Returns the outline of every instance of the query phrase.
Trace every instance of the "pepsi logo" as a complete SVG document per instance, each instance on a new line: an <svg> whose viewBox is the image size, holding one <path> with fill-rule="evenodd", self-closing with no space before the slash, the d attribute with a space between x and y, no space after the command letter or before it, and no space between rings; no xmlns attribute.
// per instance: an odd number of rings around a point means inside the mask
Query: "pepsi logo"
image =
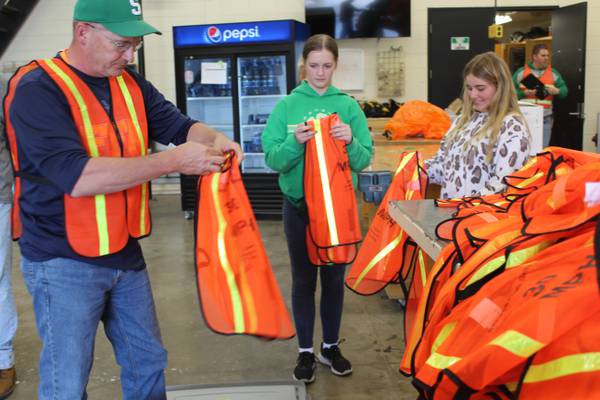
<svg viewBox="0 0 600 400"><path fill-rule="evenodd" d="M210 26L207 30L207 36L209 40L210 41L214 43L218 43L221 39L222 36L219 28L215 26Z"/></svg>

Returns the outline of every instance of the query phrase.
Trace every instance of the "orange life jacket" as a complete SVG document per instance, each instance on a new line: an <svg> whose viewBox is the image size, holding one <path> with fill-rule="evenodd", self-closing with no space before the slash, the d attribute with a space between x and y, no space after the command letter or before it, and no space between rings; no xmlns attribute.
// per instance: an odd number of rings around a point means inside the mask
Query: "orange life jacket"
<svg viewBox="0 0 600 400"><path fill-rule="evenodd" d="M42 68L58 86L65 96L70 106L73 119L83 146L90 157L134 157L147 155L148 143L148 130L143 97L139 86L128 72L116 77L108 77L112 102L112 115L109 116L89 87L77 75L61 57L34 61L19 71L11 82L4 107L5 112L10 110L10 105L19 80L28 71L38 67ZM67 194L64 195L65 229L68 242L75 252L85 257L96 257L115 253L124 248L130 237L139 238L149 235L151 230L148 182L120 192L75 198ZM7 131L13 157L13 168L19 173L17 149L18 135L14 130L10 121L10 114L6 112ZM20 191L15 196L16 200L20 195Z"/></svg>
<svg viewBox="0 0 600 400"><path fill-rule="evenodd" d="M311 259L314 265L329 264L346 264L352 262L356 254L356 247L361 239L360 224L346 147L343 141L333 139L330 135L330 128L340 122L338 114L333 114L326 117L308 122L315 132L314 138L306 142L304 172L304 192L308 211L307 240L307 247L314 247L308 251L309 255L318 256L318 260Z"/></svg>
<svg viewBox="0 0 600 400"><path fill-rule="evenodd" d="M549 95L542 99L537 98L535 95L527 95L524 100L532 103L541 105L545 108L552 108L553 95ZM538 78L543 84L548 85L554 85L554 79L552 71L552 67L549 65L544 71L542 75ZM524 67L523 74L523 78L533 73L527 62Z"/></svg>
<svg viewBox="0 0 600 400"><path fill-rule="evenodd" d="M399 164L395 170L393 179L376 213L355 261L349 271L346 280L346 284L351 290L364 295L371 295L381 290L401 274L406 278L410 265L415 265L419 260L411 260L410 254L405 254L408 250L407 242L410 238L389 215L389 201L397 200L423 199L427 188L427 177L421 166L418 153L414 152L400 154ZM423 255L414 254L423 262ZM424 271L418 275L427 276Z"/></svg>
<svg viewBox="0 0 600 400"><path fill-rule="evenodd" d="M198 201L195 216L195 258L198 290L202 311L207 325L216 332L224 334L247 334L272 339L286 339L294 336L294 329L261 240L260 233L241 178L238 161L234 157L231 167L225 171L204 176L199 179L197 191Z"/></svg>

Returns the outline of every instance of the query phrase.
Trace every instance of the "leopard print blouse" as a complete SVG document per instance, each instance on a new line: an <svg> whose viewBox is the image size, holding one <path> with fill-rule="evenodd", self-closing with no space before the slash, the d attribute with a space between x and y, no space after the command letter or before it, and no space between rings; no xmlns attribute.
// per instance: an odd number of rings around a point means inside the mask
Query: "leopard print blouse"
<svg viewBox="0 0 600 400"><path fill-rule="evenodd" d="M442 139L439 150L434 157L425 161L425 165L431 182L441 185L441 198L449 198L488 194L500 192L506 187L501 178L523 167L530 155L530 137L526 125L519 116L509 115L504 118L501 130L493 149L493 156L491 162L486 162L486 150L489 145L488 139L484 139L476 145L470 145L465 153L464 145L474 134L478 132L488 119L488 113L475 113L471 119L460 132L453 136L452 140L448 141L446 136ZM454 123L450 129L454 128Z"/></svg>

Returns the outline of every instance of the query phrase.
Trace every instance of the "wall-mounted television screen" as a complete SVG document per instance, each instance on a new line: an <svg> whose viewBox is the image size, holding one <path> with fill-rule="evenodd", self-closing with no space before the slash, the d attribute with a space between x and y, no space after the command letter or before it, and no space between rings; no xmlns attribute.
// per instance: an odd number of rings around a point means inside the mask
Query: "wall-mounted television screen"
<svg viewBox="0 0 600 400"><path fill-rule="evenodd" d="M383 37L401 37L410 36L410 0L305 0L306 16L306 23L311 27L311 34L325 33L338 39L356 38Z"/></svg>

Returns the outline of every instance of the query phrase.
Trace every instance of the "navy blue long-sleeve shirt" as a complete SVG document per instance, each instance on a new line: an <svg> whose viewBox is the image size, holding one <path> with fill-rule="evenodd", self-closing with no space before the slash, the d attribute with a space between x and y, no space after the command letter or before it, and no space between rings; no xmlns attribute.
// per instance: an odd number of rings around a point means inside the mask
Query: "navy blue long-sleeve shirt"
<svg viewBox="0 0 600 400"><path fill-rule="evenodd" d="M20 200L23 233L19 243L22 255L32 261L44 261L54 258L70 258L102 266L120 269L141 269L146 266L138 241L130 238L124 249L114 254L92 258L84 257L75 253L68 244L65 233L63 194L71 193L89 159L79 137L66 97L55 83L42 69L38 68L24 76L18 85L11 108L10 117L17 136L20 165L22 173L46 179L48 183L38 183L28 179L22 179L22 190ZM144 100L148 122L149 139L164 144L180 144L186 141L188 131L195 121L184 115L157 90L152 84L136 73L132 72L141 89ZM75 73L87 84L106 110L110 113L111 104L108 78L91 77L75 69Z"/></svg>

